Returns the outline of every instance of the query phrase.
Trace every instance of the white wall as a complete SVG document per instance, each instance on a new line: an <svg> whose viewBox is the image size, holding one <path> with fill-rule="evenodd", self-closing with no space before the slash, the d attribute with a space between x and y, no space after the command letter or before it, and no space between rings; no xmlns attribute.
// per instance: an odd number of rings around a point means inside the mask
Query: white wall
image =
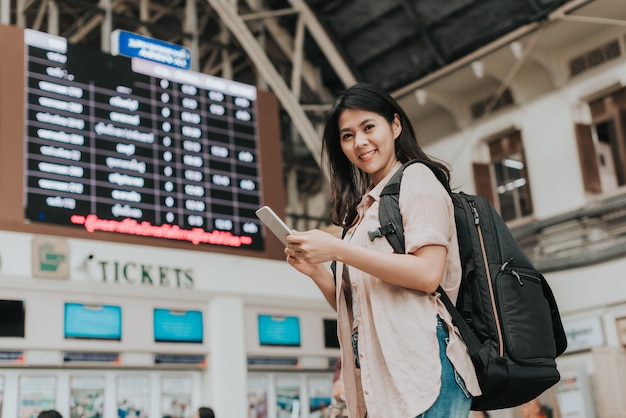
<svg viewBox="0 0 626 418"><path fill-rule="evenodd" d="M192 269L194 273L194 289L217 293L243 295L253 297L269 297L284 298L296 306L304 301L319 306L324 306L325 302L316 286L306 277L298 273L285 262L198 251L189 251L86 240L68 239L70 251L70 282L81 282L86 290L95 285L95 289L102 291L100 261L117 261L121 264L129 262L154 266L159 265ZM34 235L0 231L0 254L1 260L0 277L17 279L20 283L31 280L31 241ZM140 294L146 291L146 287L139 284L131 285L122 280L119 284L108 283L114 286L124 286L129 295ZM87 271L81 268L89 253L94 255L93 259L87 263ZM167 287L173 288L177 285L171 281Z"/></svg>
<svg viewBox="0 0 626 418"><path fill-rule="evenodd" d="M426 152L449 163L453 169L452 174L453 186L468 192L474 192L472 162L480 160L481 152L480 146L485 140L511 128L520 129L525 150L534 209L534 218L543 219L582 207L588 202L583 186L574 127L575 123L589 123L589 115L585 111L587 98L619 83L626 86L626 62L619 60L602 66L602 71L592 71L575 79L570 83L527 103L522 107L513 107L500 110L494 114L477 122L461 131L425 145ZM424 125L441 122L436 118L422 121ZM435 129L424 126L425 130Z"/></svg>
<svg viewBox="0 0 626 418"><path fill-rule="evenodd" d="M424 144L426 152L449 163L452 168L452 186L469 193L474 193L472 162L488 162L488 151L481 145L486 140L510 129L520 129L524 146L534 210L532 218L540 220L582 208L590 202L608 196L587 194L584 189L574 128L576 123L590 123L589 100L611 89L626 85L626 60L620 58L609 62L565 82L554 83L559 87L540 92L529 78L522 80L526 87L523 93L523 103L498 110L493 114L473 122L461 131ZM578 268L547 273L546 277L555 295L566 329L579 321L600 324L582 330L597 336L588 340L589 345L575 352L567 352L558 359L559 368L566 372L582 370L581 382L591 381L591 389L585 385L581 392L585 397L577 400L588 410L593 409L602 417L600 401L626 404L624 396L608 400L598 392L601 382L613 378L596 366L593 351L601 348L623 353L617 334L616 319L626 316L626 257ZM589 45L572 44L571 50L559 57L561 66L565 66L568 59L599 44L605 39L617 35L623 44L624 29L615 29L599 38L589 39ZM443 118L424 118L419 128L425 132L437 132L437 128L429 125L440 124ZM518 83L517 88L525 88ZM625 193L623 188L617 192ZM620 390L625 394L623 385Z"/></svg>
<svg viewBox="0 0 626 418"><path fill-rule="evenodd" d="M26 300L26 338L2 338L2 349L25 351L24 365L29 368L69 367L63 363L63 351L94 352L121 352L119 370L136 369L155 370L153 353L186 354L205 354L209 363L195 383L200 388L196 400L197 404L211 404L219 416L243 418L247 415L247 357L250 353L250 339L257 338L254 332L256 316L248 314L256 311L289 313L303 317L303 324L321 323L324 317L334 318L335 314L310 279L293 270L286 262L195 251L188 251L52 237L69 242L70 279L34 278L31 269L33 235L0 231L0 290L2 298ZM63 333L64 302L74 302L118 305L122 307L123 333L121 341L98 341L65 339ZM152 313L155 306L176 309L196 309L204 312L205 338L203 344L154 343L152 331ZM303 347L292 354L303 358L303 363L311 369L326 370L329 364L322 359L338 356L338 350L322 350L317 339L323 338L320 324L316 326L303 326ZM193 287L178 286L171 276L165 283L159 283L157 274L153 274L153 284L141 284L138 266L142 264L154 268L162 266L170 270L177 268L187 271L193 278ZM120 277L118 282L113 281L110 272L108 282L102 282L102 262L123 264L132 263L136 279L133 284ZM283 355L280 350L264 349L259 353L268 356ZM88 262L87 255L94 255Z"/></svg>

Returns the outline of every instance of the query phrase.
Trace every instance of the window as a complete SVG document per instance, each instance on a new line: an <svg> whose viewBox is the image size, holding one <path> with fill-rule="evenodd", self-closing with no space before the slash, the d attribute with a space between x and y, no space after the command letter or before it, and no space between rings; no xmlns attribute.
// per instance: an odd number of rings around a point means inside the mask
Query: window
<svg viewBox="0 0 626 418"><path fill-rule="evenodd" d="M513 105L514 101L511 91L507 88L500 95L492 105L492 102L496 95L492 95L477 102L473 103L470 107L470 109L473 119L478 119L486 113L490 113L509 105Z"/></svg>
<svg viewBox="0 0 626 418"><path fill-rule="evenodd" d="M514 132L499 137L488 143L490 158L490 164L474 163L474 175L477 193L487 197L498 210L504 220L509 221L531 215L533 211L522 140L519 132Z"/></svg>
<svg viewBox="0 0 626 418"><path fill-rule="evenodd" d="M588 70L599 66L611 60L619 58L622 54L621 53L620 45L618 40L614 39L596 48L574 58L569 61L569 68L570 76L576 76Z"/></svg>
<svg viewBox="0 0 626 418"><path fill-rule="evenodd" d="M589 106L592 117L591 125L577 124L575 129L581 167L585 188L588 192L595 193L607 192L626 185L626 89L623 88L615 92L589 102Z"/></svg>

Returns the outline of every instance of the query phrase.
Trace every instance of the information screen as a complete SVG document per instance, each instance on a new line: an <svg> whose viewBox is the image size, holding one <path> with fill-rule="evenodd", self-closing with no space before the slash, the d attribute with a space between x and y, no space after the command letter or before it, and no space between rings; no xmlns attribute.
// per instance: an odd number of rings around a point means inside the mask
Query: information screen
<svg viewBox="0 0 626 418"><path fill-rule="evenodd" d="M154 338L156 342L174 342L203 343L203 316L201 311L189 310L182 311L159 308L154 308Z"/></svg>
<svg viewBox="0 0 626 418"><path fill-rule="evenodd" d="M264 314L258 316L258 326L259 344L262 346L280 346L299 347L301 343L300 321L298 316L280 316Z"/></svg>
<svg viewBox="0 0 626 418"><path fill-rule="evenodd" d="M252 86L139 59L108 55L96 50L70 44L62 38L26 29L25 34L27 79L26 90L26 143L25 216L29 221L80 227L90 232L102 231L257 250L264 250L261 226L254 213L262 202L257 131L256 89Z"/></svg>
<svg viewBox="0 0 626 418"><path fill-rule="evenodd" d="M110 305L88 305L80 303L65 303L64 330L64 334L65 338L79 338L92 339L115 340L121 340L122 334L122 315L120 306Z"/></svg>

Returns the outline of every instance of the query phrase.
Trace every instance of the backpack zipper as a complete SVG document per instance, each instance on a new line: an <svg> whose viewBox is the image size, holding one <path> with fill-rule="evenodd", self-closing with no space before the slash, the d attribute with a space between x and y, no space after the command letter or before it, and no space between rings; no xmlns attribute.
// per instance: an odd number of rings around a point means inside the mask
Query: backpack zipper
<svg viewBox="0 0 626 418"><path fill-rule="evenodd" d="M499 349L498 347L500 357L504 357L504 348L502 331L493 290L493 285L486 253L480 222L480 218L474 201L468 201L474 218L474 223L478 231L482 254L489 287L490 298L495 320L498 337Z"/></svg>
<svg viewBox="0 0 626 418"><path fill-rule="evenodd" d="M515 271L507 265L513 260L511 259L504 262L500 269L500 272L507 272L514 276L517 280L520 286L524 286L524 284L521 279L520 275Z"/></svg>
<svg viewBox="0 0 626 418"><path fill-rule="evenodd" d="M515 261L512 257L503 264L500 269L500 272L508 273L514 276L520 286L524 286L525 285L524 281L528 282L528 281L536 283L541 284L540 278L534 275L514 270L510 265Z"/></svg>

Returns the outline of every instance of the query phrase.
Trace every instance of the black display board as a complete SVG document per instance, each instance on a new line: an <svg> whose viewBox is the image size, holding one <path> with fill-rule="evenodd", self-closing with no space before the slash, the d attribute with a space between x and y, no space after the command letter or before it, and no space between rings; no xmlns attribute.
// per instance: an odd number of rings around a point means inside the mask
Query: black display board
<svg viewBox="0 0 626 418"><path fill-rule="evenodd" d="M90 232L101 231L256 250L264 250L261 226L254 213L262 203L261 177L257 129L257 90L252 86L138 59L107 55L99 51L67 43L66 39L26 29L26 108L25 216L28 221L61 225L74 225Z"/></svg>

